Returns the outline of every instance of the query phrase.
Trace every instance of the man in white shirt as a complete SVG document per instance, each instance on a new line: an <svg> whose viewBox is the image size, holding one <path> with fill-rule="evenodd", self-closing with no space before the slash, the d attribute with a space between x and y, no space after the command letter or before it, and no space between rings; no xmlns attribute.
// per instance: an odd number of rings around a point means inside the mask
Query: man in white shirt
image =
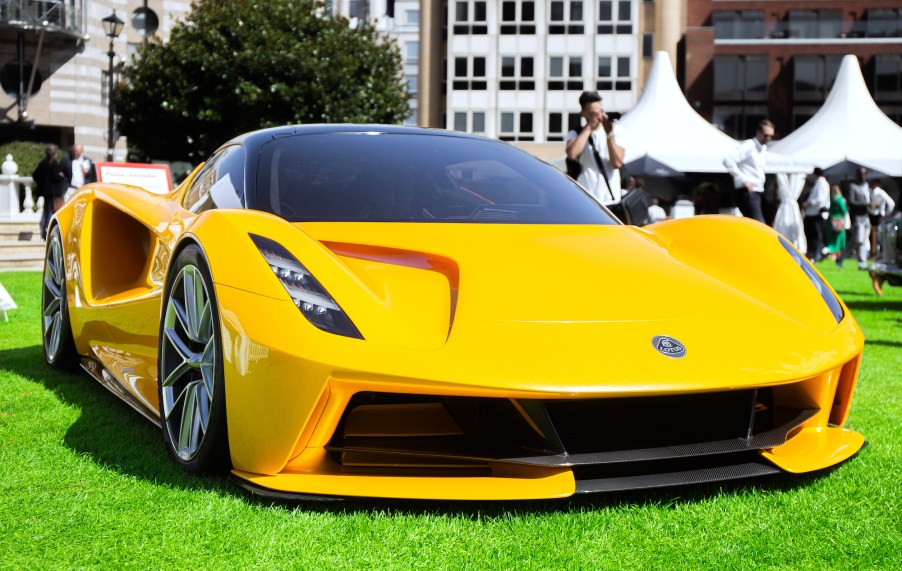
<svg viewBox="0 0 902 571"><path fill-rule="evenodd" d="M819 261L823 255L825 226L825 222L830 203L829 186L822 168L814 168L813 175L815 180L811 190L806 200L802 205L803 209L803 219L804 229L808 246L808 258L815 262Z"/></svg>
<svg viewBox="0 0 902 571"><path fill-rule="evenodd" d="M581 115L587 123L578 131L569 131L566 140L566 155L569 160L578 161L582 169L577 181L589 191L602 204L615 204L621 201L622 195L619 169L623 166L624 148L616 142L622 138L622 128L612 120L603 110L601 96L596 92L582 92L579 100Z"/></svg>
<svg viewBox="0 0 902 571"><path fill-rule="evenodd" d="M658 199L654 197L650 197L648 200L649 208L648 206L649 223L655 223L667 219L666 211L659 205Z"/></svg>
<svg viewBox="0 0 902 571"><path fill-rule="evenodd" d="M744 216L755 219L763 223L765 222L760 201L764 191L765 174L764 169L767 145L774 137L774 127L771 121L764 119L759 124L755 137L742 142L737 149L725 158L723 162L728 171L733 177L736 190L736 199L738 207Z"/></svg>
<svg viewBox="0 0 902 571"><path fill-rule="evenodd" d="M83 154L83 144L75 144L72 149L72 175L69 188L65 196L67 200L75 191L85 184L96 182L96 177L94 165L92 160Z"/></svg>

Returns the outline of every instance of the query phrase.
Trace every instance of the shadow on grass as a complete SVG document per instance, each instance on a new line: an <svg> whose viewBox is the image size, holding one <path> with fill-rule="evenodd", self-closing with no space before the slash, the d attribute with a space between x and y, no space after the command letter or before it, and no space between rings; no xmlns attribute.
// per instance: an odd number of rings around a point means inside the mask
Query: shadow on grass
<svg viewBox="0 0 902 571"><path fill-rule="evenodd" d="M902 342L896 341L874 340L867 338L865 342L866 346L871 345L883 346L890 347L902 348Z"/></svg>
<svg viewBox="0 0 902 571"><path fill-rule="evenodd" d="M902 312L902 301L890 300L886 300L875 296L874 300L847 300L844 298L846 305L853 311L887 311Z"/></svg>
<svg viewBox="0 0 902 571"><path fill-rule="evenodd" d="M41 346L32 346L0 352L0 360L6 369L12 370L41 384L63 402L80 410L78 418L67 430L63 442L67 447L99 464L124 474L157 484L192 491L211 491L242 498L250 506L333 513L385 513L403 515L438 513L474 519L502 517L514 513L536 514L638 506L675 506L700 502L721 495L769 494L804 487L825 476L830 470L797 476L777 475L759 478L650 490L582 495L558 500L511 501L438 501L367 498L355 499L327 498L301 501L279 500L253 494L230 482L227 476L199 477L185 474L167 456L159 429L136 412L84 372L64 373L45 366Z"/></svg>
<svg viewBox="0 0 902 571"><path fill-rule="evenodd" d="M69 373L51 369L45 364L42 347L38 345L23 348L0 351L0 360L6 368L41 384L62 402L80 410L78 418L67 430L62 443L78 454L87 456L97 463L126 475L178 488L193 490L214 490L236 493L226 476L196 477L184 473L168 458L160 430L82 370Z"/></svg>

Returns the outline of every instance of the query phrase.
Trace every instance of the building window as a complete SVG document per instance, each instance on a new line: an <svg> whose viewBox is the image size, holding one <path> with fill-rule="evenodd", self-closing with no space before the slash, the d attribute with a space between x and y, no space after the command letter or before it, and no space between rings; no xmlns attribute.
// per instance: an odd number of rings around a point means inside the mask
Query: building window
<svg viewBox="0 0 902 571"><path fill-rule="evenodd" d="M485 112L472 112L472 133L479 134L485 134Z"/></svg>
<svg viewBox="0 0 902 571"><path fill-rule="evenodd" d="M419 41L409 41L404 44L405 63L412 64L418 63L419 55Z"/></svg>
<svg viewBox="0 0 902 571"><path fill-rule="evenodd" d="M550 112L548 118L546 140L550 142L559 141L564 141L566 133L572 130L579 131L581 124L581 118L580 113ZM565 118L568 123L564 124Z"/></svg>
<svg viewBox="0 0 902 571"><path fill-rule="evenodd" d="M767 118L767 107L759 105L753 106L715 106L712 113L713 123L716 127L731 137L738 139L744 139L752 136L761 120Z"/></svg>
<svg viewBox="0 0 902 571"><path fill-rule="evenodd" d="M898 37L902 36L902 10L895 9L877 9L875 10L868 10L866 22L866 35L869 37Z"/></svg>
<svg viewBox="0 0 902 571"><path fill-rule="evenodd" d="M464 35L468 34L477 35L483 35L487 34L487 14L486 1L459 0L454 3L454 33Z"/></svg>
<svg viewBox="0 0 902 571"><path fill-rule="evenodd" d="M583 2L580 0L573 0L569 1L554 1L550 2L549 13L549 23L548 33L551 35L574 34L584 34L583 15Z"/></svg>
<svg viewBox="0 0 902 571"><path fill-rule="evenodd" d="M632 89L631 72L631 58L628 56L620 56L616 57L606 56L599 56L597 71L598 80L596 84L596 89L600 91L628 91Z"/></svg>
<svg viewBox="0 0 902 571"><path fill-rule="evenodd" d="M501 20L500 33L503 35L534 35L536 32L535 19L535 2L532 0L506 0L501 3Z"/></svg>
<svg viewBox="0 0 902 571"><path fill-rule="evenodd" d="M613 75L612 58L608 56L599 56L598 59L597 74L598 80L596 85L596 89L602 91L612 91L614 83L613 80Z"/></svg>
<svg viewBox="0 0 902 571"><path fill-rule="evenodd" d="M711 13L715 39L764 39L764 12L760 10L732 11L718 11Z"/></svg>
<svg viewBox="0 0 902 571"><path fill-rule="evenodd" d="M420 12L417 8L412 10L405 10L405 23L409 25L418 25L420 17Z"/></svg>
<svg viewBox="0 0 902 571"><path fill-rule="evenodd" d="M902 55L896 54L880 54L875 56L874 63L874 71L875 99L880 100L897 100L902 99Z"/></svg>
<svg viewBox="0 0 902 571"><path fill-rule="evenodd" d="M598 18L597 33L605 35L616 34L632 34L632 4L631 0L601 0L598 4Z"/></svg>
<svg viewBox="0 0 902 571"><path fill-rule="evenodd" d="M793 61L793 96L796 101L823 101L833 85L841 63L841 56L794 56Z"/></svg>
<svg viewBox="0 0 902 571"><path fill-rule="evenodd" d="M487 89L486 74L486 58L479 56L474 56L470 57L456 57L454 60L454 78L452 84L453 90L465 90L478 91Z"/></svg>
<svg viewBox="0 0 902 571"><path fill-rule="evenodd" d="M534 71L534 58L529 56L503 56L501 59L501 75L502 79L499 86L501 90L519 90L528 91L535 90Z"/></svg>
<svg viewBox="0 0 902 571"><path fill-rule="evenodd" d="M500 139L506 141L533 141L535 137L533 131L533 112L502 112L500 115Z"/></svg>
<svg viewBox="0 0 902 571"><path fill-rule="evenodd" d="M567 90L580 91L584 89L583 76L583 69L582 56L554 56L549 59L549 74L548 89L553 91L560 90Z"/></svg>
<svg viewBox="0 0 902 571"><path fill-rule="evenodd" d="M454 130L464 132L468 132L478 134L485 134L485 112L454 112Z"/></svg>
<svg viewBox="0 0 902 571"><path fill-rule="evenodd" d="M415 96L418 92L418 75L414 74L407 74L405 76L407 91L411 96Z"/></svg>
<svg viewBox="0 0 902 571"><path fill-rule="evenodd" d="M654 53L653 42L653 33L644 33L642 40L642 58L649 58L653 57Z"/></svg>
<svg viewBox="0 0 902 571"><path fill-rule="evenodd" d="M767 100L768 78L768 63L767 56L751 55L747 56L714 56L714 99L718 101L763 101Z"/></svg>
<svg viewBox="0 0 902 571"><path fill-rule="evenodd" d="M789 38L839 38L842 34L842 12L838 10L790 10L788 14L787 26Z"/></svg>
<svg viewBox="0 0 902 571"><path fill-rule="evenodd" d="M467 124L468 114L465 112L454 112L454 125L453 129L460 132L467 132Z"/></svg>

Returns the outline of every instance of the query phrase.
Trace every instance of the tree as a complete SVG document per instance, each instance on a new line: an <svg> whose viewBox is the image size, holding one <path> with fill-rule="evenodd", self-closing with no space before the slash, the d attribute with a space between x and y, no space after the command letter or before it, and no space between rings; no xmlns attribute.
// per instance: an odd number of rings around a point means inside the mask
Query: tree
<svg viewBox="0 0 902 571"><path fill-rule="evenodd" d="M400 123L409 113L401 69L399 47L366 23L352 29L345 18L331 16L321 0L197 0L186 19L172 27L168 43L152 42L139 52L137 62L126 68L115 98L120 132L139 153L157 159L201 161L220 145L238 134L271 126L302 123Z"/></svg>

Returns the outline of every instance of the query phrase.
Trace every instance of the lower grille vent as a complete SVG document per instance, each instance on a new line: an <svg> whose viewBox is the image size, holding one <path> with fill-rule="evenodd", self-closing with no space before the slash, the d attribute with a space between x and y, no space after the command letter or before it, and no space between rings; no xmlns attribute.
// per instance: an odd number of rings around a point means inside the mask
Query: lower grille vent
<svg viewBox="0 0 902 571"><path fill-rule="evenodd" d="M778 471L762 460L757 451L784 443L789 433L817 413L817 409L806 408L786 397L797 392L775 388L681 395L597 399L541 400L397 395L382 393L359 393L352 398L328 447L333 459L349 470L360 471L460 475L487 472L500 465L519 465L531 469L572 467L580 491L650 487L759 475Z"/></svg>

